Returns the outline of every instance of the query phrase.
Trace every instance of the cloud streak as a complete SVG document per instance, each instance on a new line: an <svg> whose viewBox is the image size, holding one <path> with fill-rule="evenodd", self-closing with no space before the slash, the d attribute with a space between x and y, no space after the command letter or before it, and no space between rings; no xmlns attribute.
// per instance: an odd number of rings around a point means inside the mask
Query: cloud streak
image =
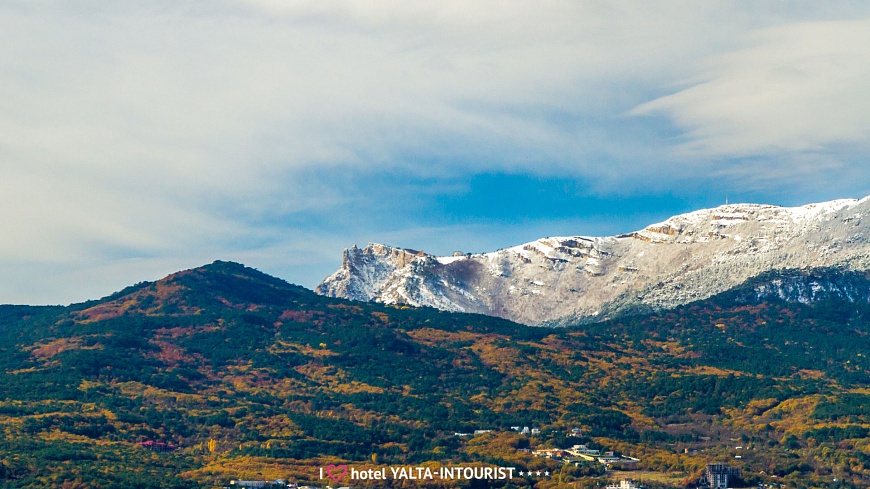
<svg viewBox="0 0 870 489"><path fill-rule="evenodd" d="M868 26L863 12L843 10L830 19L806 2L795 17L750 3L536 2L282 2L266 0L190 2L80 2L60 6L34 2L0 2L0 173L0 273L12 278L0 285L0 301L59 302L89 298L126 285L124 270L136 270L135 280L158 277L185 262L191 267L212 259L246 259L268 271L304 270L306 286L336 265L340 248L359 240L388 236L442 241L447 226L474 249L479 216L427 216L418 209L461 193L475 175L501 174L581 181L592 195L679 192L687 183L718 178L747 182L772 169L789 176L788 158L801 156L797 180L813 174L812 160L825 159L825 168L851 172L853 183L868 176L855 169L854 147L864 148L868 130L866 51ZM36 281L13 278L49 265L63 268L68 296ZM750 155L752 162L722 161ZM546 228L546 215L534 228Z"/></svg>
<svg viewBox="0 0 870 489"><path fill-rule="evenodd" d="M710 60L703 76L706 80L673 94L643 104L634 110L634 114L664 114L685 131L685 140L679 148L687 154L699 156L732 156L777 155L784 153L825 152L842 145L866 145L870 138L870 96L866 89L870 76L870 66L865 62L870 56L870 20L830 22L806 22L768 28L746 35L746 47L720 55Z"/></svg>

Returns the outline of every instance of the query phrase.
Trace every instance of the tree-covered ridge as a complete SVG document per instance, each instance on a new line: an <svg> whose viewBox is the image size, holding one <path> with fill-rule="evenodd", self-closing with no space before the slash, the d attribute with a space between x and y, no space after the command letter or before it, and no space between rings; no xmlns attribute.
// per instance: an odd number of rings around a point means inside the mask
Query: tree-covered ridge
<svg viewBox="0 0 870 489"><path fill-rule="evenodd" d="M101 300L65 307L0 306L0 478L7 487L203 487L235 477L313 478L318 466L334 462L394 464L475 462L558 468L556 463L538 459L518 449L587 443L641 456L643 468L695 476L707 461L733 458L735 445L745 446L741 461L748 480L770 481L776 475L795 485L815 486L834 477L866 488L865 471L870 470L867 361L868 305L834 300L809 306L773 300L756 304L729 294L664 313L559 330L526 327L496 318L328 299L236 263L217 262L154 282L139 284ZM180 447L170 453L156 453L135 444L150 440ZM531 438L510 430L513 425L542 428L542 435ZM599 468L593 464L568 474L582 483ZM472 438L453 436L479 429L495 430ZM571 428L583 428L583 437L567 437Z"/></svg>

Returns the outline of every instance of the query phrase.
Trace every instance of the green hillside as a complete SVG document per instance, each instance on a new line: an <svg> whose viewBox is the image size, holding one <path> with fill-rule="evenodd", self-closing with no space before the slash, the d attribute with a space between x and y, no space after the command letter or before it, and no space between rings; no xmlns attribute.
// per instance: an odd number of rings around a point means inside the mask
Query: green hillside
<svg viewBox="0 0 870 489"><path fill-rule="evenodd" d="M0 486L5 487L218 487L233 478L286 478L326 486L316 471L327 464L347 463L355 467L437 464L489 464L559 472L559 478L516 478L508 485L538 487L593 486L604 468L596 461L565 469L559 462L535 457L525 449L583 444L636 457L649 485L681 486L695 479L708 461L723 461L742 467L745 483L786 483L791 487L870 487L870 335L870 306L836 300L807 305L768 300L757 304L734 292L668 312L558 330L527 327L496 318L328 299L236 263L217 262L151 283L138 284L101 300L65 307L0 306ZM149 440L178 448L162 453L136 444ZM527 436L510 429L514 426L539 428L540 435ZM476 436L454 437L454 433L493 430ZM582 429L582 436L568 436L572 428Z"/></svg>

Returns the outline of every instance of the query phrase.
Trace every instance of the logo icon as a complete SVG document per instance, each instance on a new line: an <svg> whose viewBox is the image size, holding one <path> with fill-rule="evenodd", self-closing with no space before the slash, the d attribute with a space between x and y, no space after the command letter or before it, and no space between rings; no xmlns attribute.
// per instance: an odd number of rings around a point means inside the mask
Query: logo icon
<svg viewBox="0 0 870 489"><path fill-rule="evenodd" d="M326 468L326 473L329 478L336 483L337 483L345 477L348 469L347 465L339 465L329 464Z"/></svg>

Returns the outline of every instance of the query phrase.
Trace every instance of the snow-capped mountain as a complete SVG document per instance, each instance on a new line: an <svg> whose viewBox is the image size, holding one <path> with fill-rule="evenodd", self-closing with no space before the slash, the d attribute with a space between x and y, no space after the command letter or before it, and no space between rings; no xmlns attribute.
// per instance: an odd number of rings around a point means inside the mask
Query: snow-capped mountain
<svg viewBox="0 0 870 489"><path fill-rule="evenodd" d="M446 310L487 314L535 325L574 322L606 317L631 310L653 310L674 307L730 289L767 271L835 267L845 270L870 270L870 196L861 200L846 199L791 208L754 204L732 204L679 215L629 234L607 237L551 237L489 253L439 257L415 251L378 244L345 249L341 269L325 279L315 290L322 295L366 301L434 307Z"/></svg>

